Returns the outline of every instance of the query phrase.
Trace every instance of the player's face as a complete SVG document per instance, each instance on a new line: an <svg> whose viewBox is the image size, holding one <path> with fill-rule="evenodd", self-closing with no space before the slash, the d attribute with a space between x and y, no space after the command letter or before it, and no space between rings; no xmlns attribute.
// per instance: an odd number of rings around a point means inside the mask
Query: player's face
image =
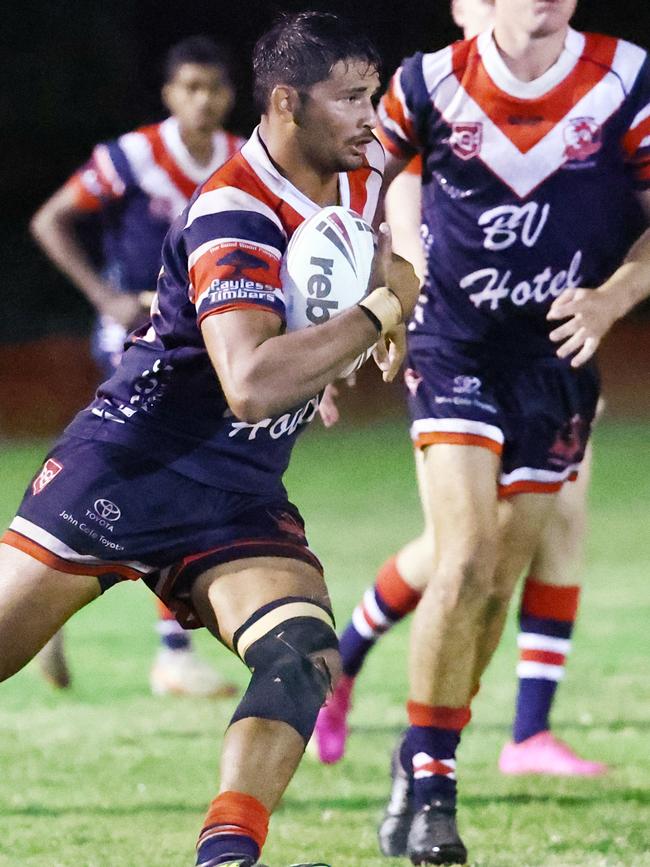
<svg viewBox="0 0 650 867"><path fill-rule="evenodd" d="M316 170L325 173L355 170L362 165L367 144L372 140L372 129L377 124L373 99L379 88L379 75L376 69L365 61L352 59L348 61L339 61L333 68L328 78L312 86L309 91L300 95L300 106L294 117L298 130L297 139L305 157Z"/></svg>
<svg viewBox="0 0 650 867"><path fill-rule="evenodd" d="M494 4L488 0L453 0L452 5L452 14L455 22L463 31L465 38L471 38L489 27L492 23L494 15Z"/></svg>
<svg viewBox="0 0 650 867"><path fill-rule="evenodd" d="M232 105L234 96L232 87L224 71L219 66L189 63L179 65L173 77L163 88L163 99L170 112L177 118L182 129L190 132L194 131L210 132L221 127Z"/></svg>
<svg viewBox="0 0 650 867"><path fill-rule="evenodd" d="M529 35L538 38L549 36L566 28L576 8L577 0L495 0L495 14L497 19L506 22L514 23L520 29Z"/></svg>

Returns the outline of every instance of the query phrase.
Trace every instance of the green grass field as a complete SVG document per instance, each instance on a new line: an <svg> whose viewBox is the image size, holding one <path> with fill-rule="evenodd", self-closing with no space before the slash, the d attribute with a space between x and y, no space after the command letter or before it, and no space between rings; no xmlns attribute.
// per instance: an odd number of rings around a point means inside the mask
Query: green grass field
<svg viewBox="0 0 650 867"><path fill-rule="evenodd" d="M208 802L214 796L219 741L235 703L154 698L148 693L147 673L156 646L153 605L145 588L131 585L117 587L76 617L68 628L68 645L74 671L74 688L65 694L53 692L30 666L0 689L0 865L70 867L189 867L193 862L193 844ZM607 424L597 430L587 580L568 678L561 687L554 717L557 732L587 755L612 764L608 777L590 781L500 777L495 764L513 713L515 651L513 622L484 680L459 756L460 824L475 867L639 867L650 864L650 702L649 659L650 469L647 427ZM410 452L401 424L327 434L314 430L297 448L287 487L308 521L311 543L325 564L338 619L341 626L382 560L420 528ZM336 867L379 867L391 863L378 855L374 832L388 792L388 755L404 721L406 624L399 625L371 655L356 696L349 754L339 766L321 767L306 757L273 821L264 860L274 867L321 858ZM3 483L0 522L5 527L46 446L5 446L0 468ZM203 633L196 638L201 651L241 684L246 682L244 667Z"/></svg>

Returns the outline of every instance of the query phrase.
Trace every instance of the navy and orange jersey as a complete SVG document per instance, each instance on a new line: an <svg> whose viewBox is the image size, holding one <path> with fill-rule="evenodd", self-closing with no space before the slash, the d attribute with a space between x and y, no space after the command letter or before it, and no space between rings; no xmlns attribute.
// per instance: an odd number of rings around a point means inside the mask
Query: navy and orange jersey
<svg viewBox="0 0 650 867"><path fill-rule="evenodd" d="M95 401L72 422L69 433L110 441L154 455L168 467L201 482L234 491L272 492L279 489L295 437L317 413L318 396L277 416L250 425L233 416L206 351L200 324L206 317L249 308L271 311L278 319L278 332L285 322L285 306L279 264L295 228L320 208L278 172L256 130L240 152L220 169L198 191L170 229L163 247L163 263L150 323L132 334L116 373L99 388ZM369 144L362 168L339 175L339 202L372 222L382 181L385 153L377 140Z"/></svg>
<svg viewBox="0 0 650 867"><path fill-rule="evenodd" d="M553 355L545 314L553 300L566 287L599 285L613 272L642 227L641 212L634 191L650 188L650 62L644 49L613 37L569 31L560 58L542 77L527 83L515 78L502 60L490 31L430 54L417 54L405 60L392 79L379 110L381 140L389 152L402 160L422 155L423 219L429 239L427 290L411 325L412 340L443 338L486 344L504 355Z"/></svg>
<svg viewBox="0 0 650 867"><path fill-rule="evenodd" d="M115 287L127 292L137 292L154 289L160 266L160 252L166 234L174 218L182 211L197 187L241 148L244 140L224 130L213 134L213 155L209 165L200 165L192 157L182 141L177 118L171 117L162 122L143 127L95 147L89 161L69 179L68 185L74 192L76 207L81 212L100 212L101 242L105 276Z"/></svg>

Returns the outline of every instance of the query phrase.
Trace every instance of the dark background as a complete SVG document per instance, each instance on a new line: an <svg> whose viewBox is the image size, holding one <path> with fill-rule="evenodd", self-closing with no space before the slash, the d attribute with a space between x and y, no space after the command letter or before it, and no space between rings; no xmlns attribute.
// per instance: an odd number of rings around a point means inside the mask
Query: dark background
<svg viewBox="0 0 650 867"><path fill-rule="evenodd" d="M28 0L2 12L1 56L4 69L0 104L1 144L0 199L1 204L0 307L0 342L22 341L53 332L79 334L87 330L91 312L81 297L34 247L26 226L33 211L88 157L93 144L164 116L159 97L161 60L168 47L186 35L207 33L231 46L236 67L238 102L229 126L247 135L256 121L250 98L250 53L256 39L282 10L319 9L343 13L376 40L385 60L384 78L393 71L402 57L416 50L441 47L460 35L450 20L447 0L384 2L365 0L266 3L245 0L223 3L200 0L92 0L57 3ZM606 31L645 46L650 42L650 3L646 0L582 0L573 23L579 29Z"/></svg>

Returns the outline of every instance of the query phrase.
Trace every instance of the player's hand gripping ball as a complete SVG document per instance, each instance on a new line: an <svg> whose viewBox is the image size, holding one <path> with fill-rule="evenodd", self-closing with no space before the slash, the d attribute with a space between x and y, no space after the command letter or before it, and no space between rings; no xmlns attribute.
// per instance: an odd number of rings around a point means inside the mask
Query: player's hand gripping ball
<svg viewBox="0 0 650 867"><path fill-rule="evenodd" d="M292 331L327 322L332 317L356 304L366 295L372 267L376 240L372 227L352 210L338 206L328 206L304 221L292 236L282 262L281 275L287 312L287 330ZM359 369L372 353L372 346L339 374L344 378Z"/></svg>

